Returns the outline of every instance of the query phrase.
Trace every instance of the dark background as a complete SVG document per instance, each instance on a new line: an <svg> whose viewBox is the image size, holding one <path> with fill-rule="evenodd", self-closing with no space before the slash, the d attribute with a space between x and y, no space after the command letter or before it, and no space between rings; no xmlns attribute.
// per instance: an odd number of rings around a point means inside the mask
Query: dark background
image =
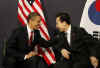
<svg viewBox="0 0 100 68"><path fill-rule="evenodd" d="M72 24L76 26L79 26L81 17L83 10L86 0L44 0L44 4L47 11L48 19L48 23L47 21L49 32L52 32L55 28L55 15L59 12L63 12L61 11L65 12L68 12L70 15L72 20ZM11 33L13 29L17 27L17 25L18 27L20 23L18 23L17 18L17 1L15 0L0 0L0 68L2 68L2 59L3 57L2 52L4 44L4 40L8 40L7 39Z"/></svg>

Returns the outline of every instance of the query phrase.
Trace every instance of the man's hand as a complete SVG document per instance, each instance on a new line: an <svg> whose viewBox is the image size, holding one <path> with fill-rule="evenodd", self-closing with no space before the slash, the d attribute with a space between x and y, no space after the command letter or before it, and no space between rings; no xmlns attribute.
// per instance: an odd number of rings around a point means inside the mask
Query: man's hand
<svg viewBox="0 0 100 68"><path fill-rule="evenodd" d="M64 49L61 50L62 57L63 55L65 59L66 58L68 61L70 58L69 54L71 54L68 50Z"/></svg>
<svg viewBox="0 0 100 68"><path fill-rule="evenodd" d="M91 56L90 59L92 65L96 68L98 67L99 63L98 59L94 56Z"/></svg>
<svg viewBox="0 0 100 68"><path fill-rule="evenodd" d="M25 59L29 59L33 56L36 56L38 54L36 52L32 51L31 52L26 55L25 54Z"/></svg>

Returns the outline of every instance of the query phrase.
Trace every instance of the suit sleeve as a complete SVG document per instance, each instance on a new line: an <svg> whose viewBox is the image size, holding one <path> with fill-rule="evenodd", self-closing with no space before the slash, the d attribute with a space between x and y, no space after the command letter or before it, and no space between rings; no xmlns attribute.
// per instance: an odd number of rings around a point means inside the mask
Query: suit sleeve
<svg viewBox="0 0 100 68"><path fill-rule="evenodd" d="M61 36L59 35L60 33L59 34L56 30L55 32L54 30L53 37L49 40L48 41L44 39L40 36L39 42L40 46L46 48L51 47L59 51L61 51L61 49L65 48L64 45L64 39L61 33Z"/></svg>
<svg viewBox="0 0 100 68"><path fill-rule="evenodd" d="M89 53L88 51L90 57L91 56L96 56L96 46L98 46L97 41L94 40L93 36L92 36L85 31L85 30L81 28L81 32L83 36L83 39L87 46Z"/></svg>
<svg viewBox="0 0 100 68"><path fill-rule="evenodd" d="M38 44L42 47L46 48L50 47L50 43L51 45L50 41L46 40L42 37L41 36L39 30L38 32L38 36L39 36L38 40Z"/></svg>
<svg viewBox="0 0 100 68"><path fill-rule="evenodd" d="M58 32L59 33L54 34L52 38L51 37L51 41L50 39L49 41L51 45L51 47L52 47L60 52L64 47L65 49L64 44L64 39L63 34Z"/></svg>
<svg viewBox="0 0 100 68"><path fill-rule="evenodd" d="M15 29L9 38L7 44L7 56L9 56L13 57L20 58L24 59L25 54L20 52L21 51L17 50L17 43L18 31L16 30Z"/></svg>

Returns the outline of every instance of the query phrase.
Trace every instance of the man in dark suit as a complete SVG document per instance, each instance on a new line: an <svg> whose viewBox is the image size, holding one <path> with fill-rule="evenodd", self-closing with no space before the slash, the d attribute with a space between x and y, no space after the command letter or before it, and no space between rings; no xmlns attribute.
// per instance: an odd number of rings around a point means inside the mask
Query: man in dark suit
<svg viewBox="0 0 100 68"><path fill-rule="evenodd" d="M57 27L58 31L54 32L54 35L51 42L52 46L56 51L55 55L56 55L58 59L56 65L55 63L54 68L88 68L97 67L98 65L98 59L94 56L96 56L96 52L94 48L94 47L96 44L96 43L93 39L93 37L86 32L83 28L75 27L72 25L71 26L70 20L70 16L66 13L59 13L56 18L56 29Z"/></svg>
<svg viewBox="0 0 100 68"><path fill-rule="evenodd" d="M40 35L40 33L38 29L39 29L41 20L40 15L38 13L32 12L34 13L30 13L27 20L28 22L27 26L21 27L18 28L14 30L12 34L8 40L7 51L7 57L13 58L16 59L16 64L15 62L16 68L38 68L38 64L41 60L41 59L38 55L37 57L37 52L34 51L34 47L38 44L39 44L39 40L42 39ZM8 63L9 65L9 62Z"/></svg>

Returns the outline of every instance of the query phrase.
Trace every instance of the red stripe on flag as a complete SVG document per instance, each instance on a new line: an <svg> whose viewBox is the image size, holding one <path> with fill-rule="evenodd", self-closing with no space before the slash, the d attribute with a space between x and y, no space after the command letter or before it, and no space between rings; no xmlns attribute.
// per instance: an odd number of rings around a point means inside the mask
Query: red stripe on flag
<svg viewBox="0 0 100 68"><path fill-rule="evenodd" d="M43 23L47 29L47 26L45 21L41 16L41 21L42 19Z"/></svg>
<svg viewBox="0 0 100 68"><path fill-rule="evenodd" d="M47 40L51 40L50 39L46 33L44 31L40 25L40 29L44 35Z"/></svg>
<svg viewBox="0 0 100 68"><path fill-rule="evenodd" d="M27 6L26 5L24 0L22 0L24 6L26 10L30 13L31 13L31 12Z"/></svg>
<svg viewBox="0 0 100 68"><path fill-rule="evenodd" d="M27 16L24 12L22 6L18 3L19 8L21 12L22 12L24 17L27 19Z"/></svg>
<svg viewBox="0 0 100 68"><path fill-rule="evenodd" d="M100 0L96 0L96 11L100 12Z"/></svg>
<svg viewBox="0 0 100 68"><path fill-rule="evenodd" d="M38 52L41 52L42 56L43 54L44 59L47 63L49 66L51 64L50 60L48 58L45 54L40 47L39 45L38 48L40 51Z"/></svg>
<svg viewBox="0 0 100 68"><path fill-rule="evenodd" d="M24 27L26 25L23 20L20 16L19 13L17 15L20 22Z"/></svg>
<svg viewBox="0 0 100 68"><path fill-rule="evenodd" d="M40 4L39 0L35 0L36 4L37 3L41 10L43 10L41 3Z"/></svg>
<svg viewBox="0 0 100 68"><path fill-rule="evenodd" d="M47 50L54 61L56 60L54 55L50 49L46 48L46 50Z"/></svg>

